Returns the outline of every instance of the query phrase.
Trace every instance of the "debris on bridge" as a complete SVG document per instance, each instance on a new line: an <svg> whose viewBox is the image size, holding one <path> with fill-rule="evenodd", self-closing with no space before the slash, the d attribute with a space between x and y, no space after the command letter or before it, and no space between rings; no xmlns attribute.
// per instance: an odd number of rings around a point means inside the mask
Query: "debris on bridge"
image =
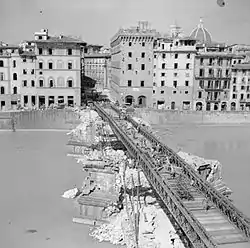
<svg viewBox="0 0 250 248"><path fill-rule="evenodd" d="M232 195L232 191L226 184L222 179L222 166L220 162L216 160L206 159L200 157L192 154L181 151L180 150L177 154L186 162L197 171L198 175L199 174L206 180L218 191L222 194L226 196Z"/></svg>

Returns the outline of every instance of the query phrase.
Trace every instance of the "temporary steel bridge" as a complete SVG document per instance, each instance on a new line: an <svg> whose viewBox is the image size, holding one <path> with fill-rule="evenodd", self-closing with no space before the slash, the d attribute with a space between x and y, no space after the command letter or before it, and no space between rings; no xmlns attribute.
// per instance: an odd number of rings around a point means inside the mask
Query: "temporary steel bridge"
<svg viewBox="0 0 250 248"><path fill-rule="evenodd" d="M172 218L177 225L185 234L188 243L187 247L204 248L213 248L211 247L227 248L231 247L244 248L250 247L250 220L241 212L235 207L229 199L221 194L216 190L205 180L189 165L171 149L161 142L151 133L144 128L138 125L129 115L125 115L125 120L131 123L138 131L142 135L150 142L160 147L165 156L169 158L176 167L180 168L185 178L193 182L192 185L185 185L186 189L193 197L193 201L183 200L176 192L175 182L168 177L157 170L157 165L141 148L137 146L132 137L126 134L116 117L115 119L107 110L94 102L94 108L103 119L108 122L113 131L119 140L123 143L130 155L138 160L142 168L145 175L152 186L161 199ZM208 199L214 206L205 214L201 204L202 199ZM109 105L113 112L119 115L120 111L113 105Z"/></svg>

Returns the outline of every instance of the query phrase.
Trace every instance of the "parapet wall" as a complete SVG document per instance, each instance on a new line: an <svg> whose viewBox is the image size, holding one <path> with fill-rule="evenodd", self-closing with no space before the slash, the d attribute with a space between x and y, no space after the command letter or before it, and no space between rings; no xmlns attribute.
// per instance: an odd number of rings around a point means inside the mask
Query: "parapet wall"
<svg viewBox="0 0 250 248"><path fill-rule="evenodd" d="M142 109L136 109L135 114L138 117L142 118L149 123L158 125L167 124L173 124L177 123L182 124L188 123L193 124L191 123L198 124L250 124L250 112L240 112L236 111L232 112L209 112L187 111L180 111L164 110Z"/></svg>
<svg viewBox="0 0 250 248"><path fill-rule="evenodd" d="M16 129L66 129L68 130L74 128L78 123L77 116L73 111L69 110L56 110L50 109L52 110L46 110L42 111L38 110L31 111L15 112L0 112L0 129L11 129L11 119L2 119L4 118L15 117L15 123Z"/></svg>

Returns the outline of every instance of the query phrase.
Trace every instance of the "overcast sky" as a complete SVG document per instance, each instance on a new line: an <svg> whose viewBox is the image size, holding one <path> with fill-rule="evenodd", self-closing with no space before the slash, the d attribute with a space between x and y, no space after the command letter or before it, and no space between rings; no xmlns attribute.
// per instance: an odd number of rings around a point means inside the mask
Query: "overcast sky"
<svg viewBox="0 0 250 248"><path fill-rule="evenodd" d="M204 25L212 35L214 41L230 43L241 43L250 44L250 0L226 0L226 7L220 8L216 3L217 0L0 0L0 40L9 43L17 43L22 40L33 38L33 33L43 28L47 28L51 34L69 34L79 36L85 41L89 43L102 44L108 44L111 37L118 31L119 27L127 27L136 25L139 20L147 20L151 23L152 27L162 32L169 32L169 26L176 21L183 29L186 34L189 34L197 25L201 16L203 17ZM42 9L43 13L39 14Z"/></svg>

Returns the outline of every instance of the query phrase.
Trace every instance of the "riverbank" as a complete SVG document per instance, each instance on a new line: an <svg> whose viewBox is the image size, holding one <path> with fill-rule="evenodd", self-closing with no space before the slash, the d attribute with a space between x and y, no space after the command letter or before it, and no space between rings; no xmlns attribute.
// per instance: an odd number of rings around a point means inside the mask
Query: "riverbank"
<svg viewBox="0 0 250 248"><path fill-rule="evenodd" d="M84 177L84 173L79 173L80 167L73 159L66 156L68 149L66 146L67 140L66 132L27 132L23 131L14 133L10 132L0 132L0 143L1 171L0 176L1 208L0 215L0 247L23 248L53 248L57 247L64 248L80 248L84 247L105 248L111 248L116 246L106 243L100 244L89 237L89 227L72 223L72 217L74 210L72 206L72 202L62 198L61 195L65 189L71 188L76 184L81 184ZM38 231L33 233L26 232L30 229Z"/></svg>

